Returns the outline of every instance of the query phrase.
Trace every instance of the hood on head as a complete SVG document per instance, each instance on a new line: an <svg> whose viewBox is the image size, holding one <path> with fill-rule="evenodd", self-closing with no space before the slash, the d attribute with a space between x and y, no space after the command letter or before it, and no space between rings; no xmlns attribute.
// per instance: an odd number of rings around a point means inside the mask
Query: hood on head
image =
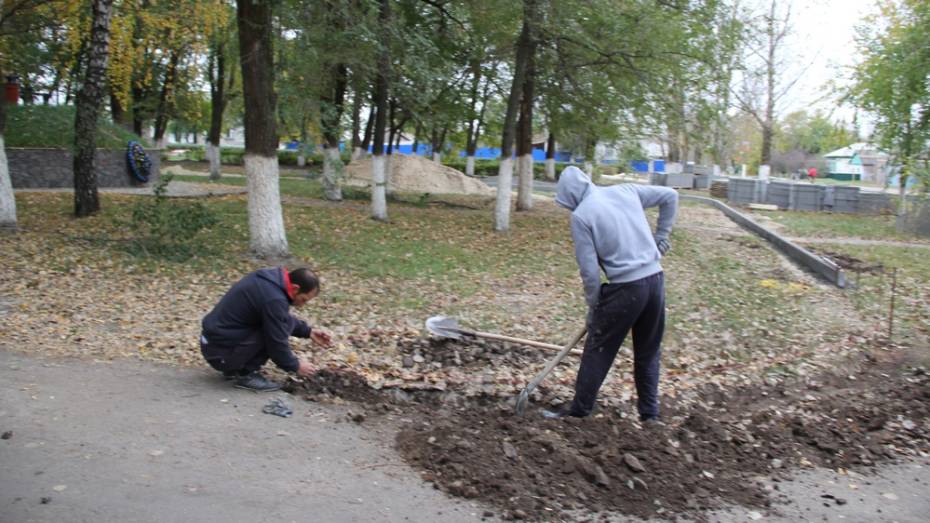
<svg viewBox="0 0 930 523"><path fill-rule="evenodd" d="M555 200L557 204L570 210L574 210L579 205L593 185L589 177L580 169L574 166L569 166L562 171L559 178Z"/></svg>

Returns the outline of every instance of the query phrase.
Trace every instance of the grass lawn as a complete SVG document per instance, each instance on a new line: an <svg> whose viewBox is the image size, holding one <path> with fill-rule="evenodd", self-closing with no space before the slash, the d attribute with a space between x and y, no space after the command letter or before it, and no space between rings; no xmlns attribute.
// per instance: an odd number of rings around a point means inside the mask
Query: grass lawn
<svg viewBox="0 0 930 523"><path fill-rule="evenodd" d="M777 228L781 234L793 237L826 238L857 238L875 240L930 241L908 233L896 231L894 215L881 215L875 216L834 213L787 211L769 211L751 210L752 214L763 216L775 223Z"/></svg>

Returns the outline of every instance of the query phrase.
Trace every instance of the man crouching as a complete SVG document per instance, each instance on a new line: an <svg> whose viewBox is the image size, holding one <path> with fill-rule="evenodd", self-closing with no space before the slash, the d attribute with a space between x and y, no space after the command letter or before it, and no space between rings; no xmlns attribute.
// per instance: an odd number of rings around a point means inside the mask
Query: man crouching
<svg viewBox="0 0 930 523"><path fill-rule="evenodd" d="M280 390L281 385L268 380L258 370L270 359L282 370L308 377L316 370L309 362L298 359L289 346L289 336L309 338L316 344L326 347L331 345L331 335L325 331L311 328L309 324L289 314L289 306L300 308L319 294L320 286L318 277L308 268L299 268L289 272L283 267L261 269L248 274L230 288L215 307L202 319L201 351L208 364L229 379L233 379L236 387L261 392Z"/></svg>

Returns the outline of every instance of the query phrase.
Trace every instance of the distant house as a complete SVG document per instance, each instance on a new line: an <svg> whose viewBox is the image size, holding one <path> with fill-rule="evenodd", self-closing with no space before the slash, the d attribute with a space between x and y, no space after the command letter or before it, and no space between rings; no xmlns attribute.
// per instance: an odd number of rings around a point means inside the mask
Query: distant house
<svg viewBox="0 0 930 523"><path fill-rule="evenodd" d="M826 176L841 180L857 180L870 181L881 184L885 184L888 168L889 155L878 149L875 145L866 143L855 143L848 146L828 153L824 155L828 165Z"/></svg>

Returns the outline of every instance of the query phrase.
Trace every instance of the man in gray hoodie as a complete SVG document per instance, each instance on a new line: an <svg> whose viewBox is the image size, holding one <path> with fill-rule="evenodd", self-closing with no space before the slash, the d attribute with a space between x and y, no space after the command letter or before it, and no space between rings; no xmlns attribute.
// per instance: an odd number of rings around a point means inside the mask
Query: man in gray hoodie
<svg viewBox="0 0 930 523"><path fill-rule="evenodd" d="M546 417L587 416L592 412L598 392L626 335L633 329L634 377L638 400L637 406L641 421L649 422L659 417L658 386L661 345L665 319L664 278L660 258L670 250L669 235L677 212L678 194L672 188L631 184L597 187L578 167L570 166L561 173L557 187L556 203L571 210L570 227L589 311L587 319L588 334L576 382L575 396L569 409L558 412L545 412ZM644 209L659 206L656 232L652 233ZM602 271L608 282L601 283Z"/></svg>

